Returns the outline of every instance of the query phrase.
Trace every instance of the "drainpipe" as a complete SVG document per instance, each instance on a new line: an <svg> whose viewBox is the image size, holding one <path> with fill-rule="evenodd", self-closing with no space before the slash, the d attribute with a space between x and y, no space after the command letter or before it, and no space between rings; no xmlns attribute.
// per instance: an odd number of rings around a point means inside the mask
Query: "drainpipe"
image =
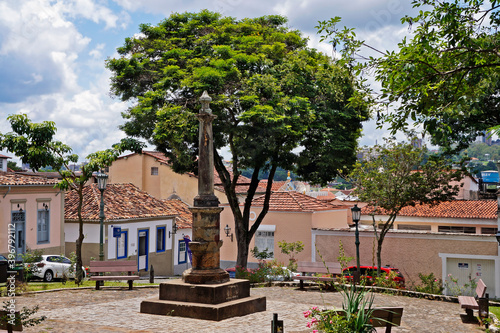
<svg viewBox="0 0 500 333"><path fill-rule="evenodd" d="M3 196L3 198L5 198L11 190L11 185L10 187L9 185L8 190Z"/></svg>

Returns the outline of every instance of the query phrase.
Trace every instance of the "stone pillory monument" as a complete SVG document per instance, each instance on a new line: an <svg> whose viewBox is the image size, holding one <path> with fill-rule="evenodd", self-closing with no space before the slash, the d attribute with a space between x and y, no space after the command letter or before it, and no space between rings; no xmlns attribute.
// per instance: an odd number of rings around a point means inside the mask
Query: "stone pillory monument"
<svg viewBox="0 0 500 333"><path fill-rule="evenodd" d="M205 90L200 99L202 106L201 112L197 115L200 122L199 131L199 154L198 165L199 169L198 194L194 200L194 206L189 209L193 215L193 240L189 244L192 254L192 268L185 271L180 279L172 280L160 284L159 291L159 298L148 299L142 302L140 311L144 313L162 315L177 316L218 321L229 318L266 310L266 297L250 297L250 284L248 280L234 279L230 280L229 275L226 271L220 268L220 248L222 244L220 237L220 213L223 209L214 193L214 175L212 121L217 117L210 111L209 104L211 99Z"/></svg>

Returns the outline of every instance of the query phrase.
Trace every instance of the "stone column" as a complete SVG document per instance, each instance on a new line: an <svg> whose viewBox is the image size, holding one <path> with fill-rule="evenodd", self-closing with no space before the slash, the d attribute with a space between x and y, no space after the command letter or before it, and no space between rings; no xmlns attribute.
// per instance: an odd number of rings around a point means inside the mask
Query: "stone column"
<svg viewBox="0 0 500 333"><path fill-rule="evenodd" d="M192 253L192 268L187 270L183 274L183 281L187 283L197 284L214 283L223 283L229 281L229 274L224 270L220 268L220 248L222 245L220 238L220 212L224 209L219 207L219 201L214 192L214 175L212 121L217 117L211 113L209 106L211 99L205 90L200 99L203 108L197 116L200 122L199 139L198 178L198 194L194 199L194 207L189 208L193 215L193 240L188 244Z"/></svg>

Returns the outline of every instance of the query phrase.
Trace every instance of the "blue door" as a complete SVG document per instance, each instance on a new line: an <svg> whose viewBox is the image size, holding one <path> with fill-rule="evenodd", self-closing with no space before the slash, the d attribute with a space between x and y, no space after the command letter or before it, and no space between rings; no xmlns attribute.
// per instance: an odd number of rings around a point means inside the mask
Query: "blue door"
<svg viewBox="0 0 500 333"><path fill-rule="evenodd" d="M148 271L148 265L149 243L149 230L147 229L141 229L139 230L138 231L138 270L143 270Z"/></svg>

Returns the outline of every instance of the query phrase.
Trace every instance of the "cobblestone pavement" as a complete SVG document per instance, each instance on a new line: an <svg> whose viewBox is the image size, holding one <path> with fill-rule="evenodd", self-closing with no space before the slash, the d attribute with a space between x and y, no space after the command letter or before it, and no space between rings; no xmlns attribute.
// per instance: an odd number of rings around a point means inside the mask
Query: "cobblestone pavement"
<svg viewBox="0 0 500 333"><path fill-rule="evenodd" d="M146 287L134 287L134 290L107 288L98 291L91 289L62 291L28 294L16 298L16 307L40 305L37 316L45 315L48 319L36 327L25 328L24 332L59 332L63 333L82 332L102 333L119 332L187 332L206 333L210 332L239 333L270 332L270 323L274 313L278 313L280 319L284 320L285 333L301 333L312 332L306 326L307 321L302 314L312 306L327 307L341 307L342 297L339 293L314 290L303 291L288 287L274 287L252 288L251 296L267 296L267 311L216 322L186 318L143 314L139 312L141 300L158 296L158 288ZM463 324L460 315L465 312L455 303L380 294L375 294L375 305L384 306L403 306L402 326L393 328L392 332L448 332L452 333L469 332L480 332L478 324Z"/></svg>

